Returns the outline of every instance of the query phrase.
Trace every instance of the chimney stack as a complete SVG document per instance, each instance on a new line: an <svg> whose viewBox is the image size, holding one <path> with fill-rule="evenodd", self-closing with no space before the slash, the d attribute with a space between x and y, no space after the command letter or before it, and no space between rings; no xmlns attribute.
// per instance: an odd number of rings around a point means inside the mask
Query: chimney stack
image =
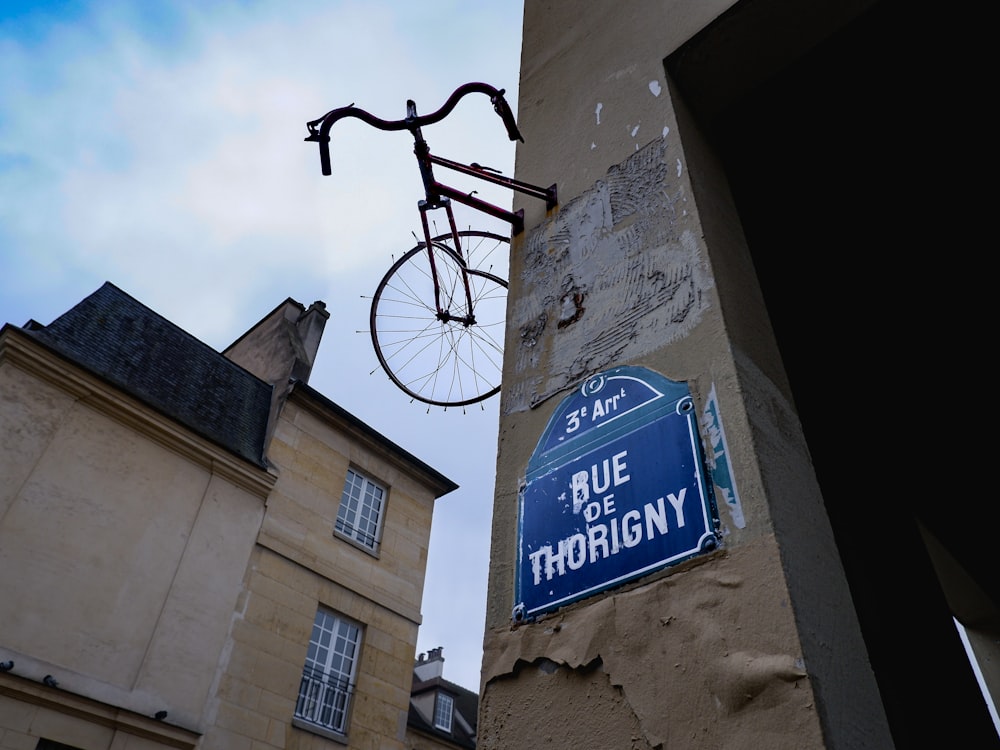
<svg viewBox="0 0 1000 750"><path fill-rule="evenodd" d="M443 670L444 658L442 654L443 647L437 647L428 651L425 659L425 654L420 654L414 670L419 680L426 681L435 678L439 678L443 676Z"/></svg>

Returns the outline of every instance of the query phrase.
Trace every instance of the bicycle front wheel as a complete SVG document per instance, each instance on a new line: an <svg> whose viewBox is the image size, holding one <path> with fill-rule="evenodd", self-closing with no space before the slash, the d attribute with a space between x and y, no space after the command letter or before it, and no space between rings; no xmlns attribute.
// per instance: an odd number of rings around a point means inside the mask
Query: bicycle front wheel
<svg viewBox="0 0 1000 750"><path fill-rule="evenodd" d="M375 352L384 371L397 386L415 399L432 405L463 406L481 401L497 393L500 387L505 329L507 285L505 280L488 272L468 267L453 248L454 242L451 233L432 238L434 274L426 243L421 242L396 261L379 284L373 298L370 316L370 331ZM471 230L458 233L462 250L487 244L509 245L508 238L491 233ZM435 274L438 282L438 294L435 298Z"/></svg>

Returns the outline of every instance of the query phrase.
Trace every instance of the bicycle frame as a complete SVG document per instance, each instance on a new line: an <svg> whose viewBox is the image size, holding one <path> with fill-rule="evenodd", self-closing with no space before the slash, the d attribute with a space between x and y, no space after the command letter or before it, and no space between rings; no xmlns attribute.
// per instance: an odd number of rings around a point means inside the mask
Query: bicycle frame
<svg viewBox="0 0 1000 750"><path fill-rule="evenodd" d="M462 278L468 314L463 316L454 316L449 309L444 309L441 304L441 292L438 274L434 256L433 246L426 213L429 208L444 207L448 218L450 230L456 253L461 260L465 261L461 247L457 228L448 198L442 198L437 206L430 206L428 201L419 201L418 206L420 211L422 227L424 235L434 292L434 297L437 319L444 323L451 322L458 322L467 327L476 323L472 294L469 283L468 275L463 272Z"/></svg>
<svg viewBox="0 0 1000 750"><path fill-rule="evenodd" d="M493 170L475 163L465 164L432 154L421 130L422 126L438 122L448 115L462 98L471 93L482 93L489 96L495 112L501 117L511 141L523 140L509 106L503 96L504 91L483 83L466 83L455 90L440 109L428 115L418 115L414 101L408 99L406 117L401 120L384 120L352 105L332 110L321 117L306 123L309 135L303 140L319 144L322 175L328 176L332 173L330 154L330 130L337 121L346 117L355 117L379 129L389 131L408 130L414 139L414 154L418 163L425 195L418 203L434 298L434 309L428 305L424 308L443 324L456 323L467 329L477 325L470 277L474 275L479 282L486 278L506 289L506 282L469 266L470 259L461 247L461 235L469 236L476 233L459 233L451 206L452 200L511 224L512 236L524 230L524 210L512 212L478 198L471 192L464 192L437 180L433 170L434 166L446 168L489 183L544 200L549 210L557 205L556 185L543 188L504 176ZM465 313L457 315L442 305L442 292L436 255L447 265L449 258L455 258L465 300ZM461 405L475 402L497 391L498 384L490 391L471 398L441 402L413 390L395 376L384 358L375 335L375 305L373 301L372 324L373 340L382 365L398 385L415 397L430 403L447 403ZM446 247L444 235L433 239L427 219L427 211L445 208L453 249ZM449 294L459 290L454 275ZM404 261L419 249L419 245L400 260ZM386 279L397 271L398 263L390 269ZM375 292L377 301L385 283ZM459 301L450 295L446 304ZM436 252L435 239L440 246Z"/></svg>

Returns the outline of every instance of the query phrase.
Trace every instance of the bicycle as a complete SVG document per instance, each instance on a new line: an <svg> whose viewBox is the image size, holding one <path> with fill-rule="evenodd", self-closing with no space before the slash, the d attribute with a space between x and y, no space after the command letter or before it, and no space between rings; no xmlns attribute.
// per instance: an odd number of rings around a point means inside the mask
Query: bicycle
<svg viewBox="0 0 1000 750"><path fill-rule="evenodd" d="M473 81L457 88L438 111L418 117L415 103L408 99L405 119L386 121L352 105L331 110L321 117L306 123L309 134L305 141L319 143L322 175L332 175L329 141L331 128L338 120L351 116L384 131L408 130L411 134L425 194L418 204L424 238L392 264L373 294L369 321L371 340L381 367L394 384L415 399L431 405L464 406L482 401L499 392L505 330L507 280L471 264L474 255L482 251L485 258L498 248L509 245L509 238L489 231L458 230L451 204L452 200L510 223L513 236L523 231L523 209L513 213L437 180L432 170L435 164L546 201L547 209L556 206L556 185L543 189L503 175L478 163L465 164L432 154L420 128L445 118L465 95L472 93L485 93L505 125L510 141L523 140L502 89ZM444 208L450 231L432 238L427 213Z"/></svg>

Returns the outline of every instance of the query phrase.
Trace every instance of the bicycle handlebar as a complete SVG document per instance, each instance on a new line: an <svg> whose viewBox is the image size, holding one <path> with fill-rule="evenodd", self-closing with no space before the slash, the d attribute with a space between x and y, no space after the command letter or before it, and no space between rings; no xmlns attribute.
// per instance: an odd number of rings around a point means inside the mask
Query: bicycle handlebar
<svg viewBox="0 0 1000 750"><path fill-rule="evenodd" d="M485 83L474 82L465 84L454 91L440 109L428 115L418 116L408 116L401 120L389 121L378 118L363 110L351 105L331 110L321 117L306 123L309 134L305 141L319 143L322 174L326 176L332 174L329 145L330 139L329 133L335 122L346 117L355 117L379 129L388 131L409 130L417 139L420 126L436 123L443 119L454 109L460 99L470 93L482 93L489 96L495 112L501 117L511 141L519 140L524 141L517 127L515 119L509 105L503 95L505 90L495 88ZM412 101L408 101L408 113L416 111Z"/></svg>

